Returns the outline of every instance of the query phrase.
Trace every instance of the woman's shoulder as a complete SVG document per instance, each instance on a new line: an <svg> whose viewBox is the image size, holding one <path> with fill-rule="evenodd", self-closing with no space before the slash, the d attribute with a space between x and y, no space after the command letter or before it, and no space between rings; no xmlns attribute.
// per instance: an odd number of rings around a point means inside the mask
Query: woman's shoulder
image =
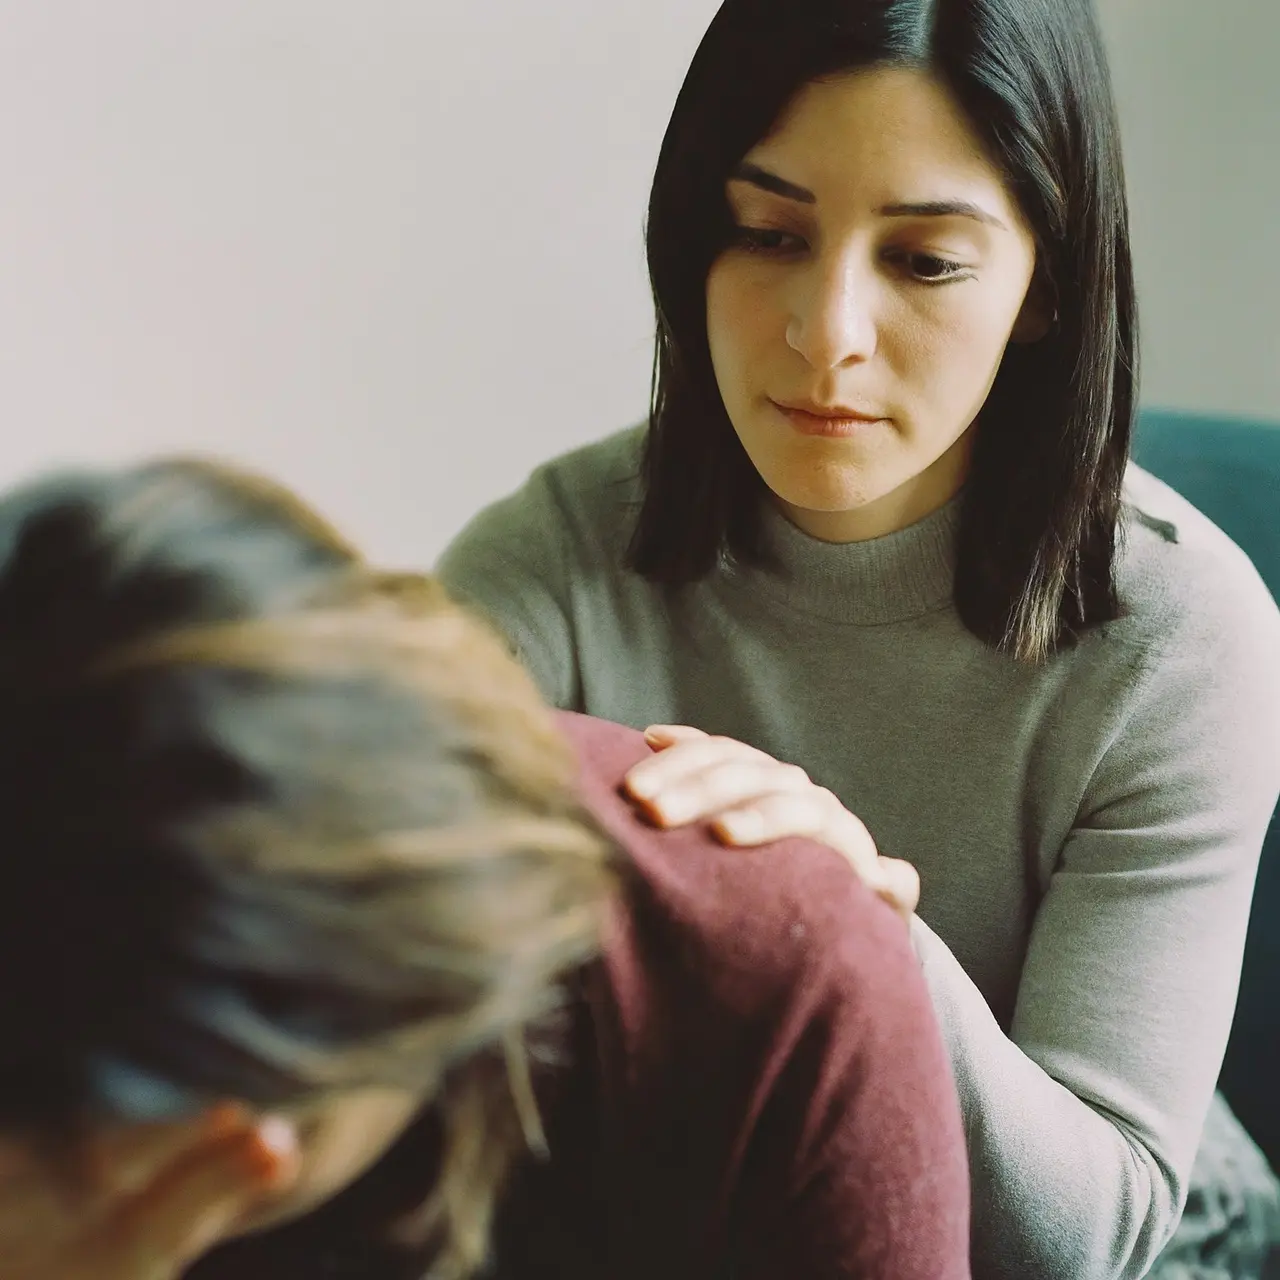
<svg viewBox="0 0 1280 1280"><path fill-rule="evenodd" d="M687 1220L688 1205L718 1206L717 1216L697 1225L699 1257L714 1240L731 1224L742 1257L766 1253L768 1274L778 1273L775 1257L798 1274L861 1274L883 1223L922 1212L931 1223L920 1247L950 1262L961 1256L967 1233L968 1183L960 1109L947 1055L907 928L834 851L799 839L751 851L722 847L702 824L660 831L643 823L618 791L627 770L650 751L641 733L597 720L562 713L560 723L579 753L581 798L624 853L624 890L610 919L601 964L591 967L584 986L599 1112L621 1158L608 1179L630 1218L650 1233ZM939 1274L939 1269L912 1265L912 1274ZM668 1237L657 1251L673 1257ZM909 1256L917 1245L893 1243Z"/></svg>
<svg viewBox="0 0 1280 1280"><path fill-rule="evenodd" d="M560 454L539 466L535 472L553 480L580 483L624 486L637 479L647 432L647 423L641 422Z"/></svg>
<svg viewBox="0 0 1280 1280"><path fill-rule="evenodd" d="M1198 726L1198 732L1179 740L1211 761L1234 753L1257 764L1262 795L1275 783L1280 737L1280 610L1250 558L1230 537L1174 490L1142 469L1132 466L1126 478L1116 575L1121 614L1084 648L1081 658L1092 679L1101 668L1117 672L1122 680L1112 712L1138 726L1161 722L1164 741L1175 742L1174 723ZM1146 714L1129 716L1141 706Z"/></svg>
<svg viewBox="0 0 1280 1280"><path fill-rule="evenodd" d="M1177 492L1144 469L1132 464L1126 473L1116 567L1117 586L1124 616L1118 630L1145 645L1164 647L1183 637L1200 634L1208 638L1242 630L1280 644L1280 611L1250 558L1229 536Z"/></svg>
<svg viewBox="0 0 1280 1280"><path fill-rule="evenodd" d="M785 989L817 999L820 987L856 1001L873 996L886 982L914 981L917 969L909 937L897 915L864 886L841 855L813 841L794 839L752 850L730 849L716 840L702 824L661 831L646 822L620 792L626 772L651 752L642 735L632 729L573 713L559 713L560 726L575 748L580 767L579 786L583 802L622 853L631 889L615 948L643 966L651 944L696 958L697 971L742 1014L757 1006L776 1011L778 997Z"/></svg>
<svg viewBox="0 0 1280 1280"><path fill-rule="evenodd" d="M640 472L646 427L643 423L559 455L537 466L519 488L485 507L473 517L448 547L441 563L447 565L478 550L522 557L536 554L539 548L550 545L561 556L575 547L597 552L601 546L624 545L640 493Z"/></svg>

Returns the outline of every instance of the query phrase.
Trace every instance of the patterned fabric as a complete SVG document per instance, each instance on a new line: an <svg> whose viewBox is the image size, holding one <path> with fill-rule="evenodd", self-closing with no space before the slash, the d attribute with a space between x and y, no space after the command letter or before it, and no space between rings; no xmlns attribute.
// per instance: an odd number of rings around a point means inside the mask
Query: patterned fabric
<svg viewBox="0 0 1280 1280"><path fill-rule="evenodd" d="M1149 1280L1280 1280L1280 1182L1219 1093L1214 1099L1193 1173L1186 1207L1176 1234L1149 1274Z"/></svg>

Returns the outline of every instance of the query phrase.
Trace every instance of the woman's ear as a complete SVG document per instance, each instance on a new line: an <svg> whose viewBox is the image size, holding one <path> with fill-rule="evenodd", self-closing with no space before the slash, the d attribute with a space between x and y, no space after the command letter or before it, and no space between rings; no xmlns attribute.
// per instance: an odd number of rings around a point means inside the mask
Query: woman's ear
<svg viewBox="0 0 1280 1280"><path fill-rule="evenodd" d="M1035 343L1046 337L1056 328L1058 320L1057 290L1047 271L1038 265L1035 271L1019 314L1015 321L1010 337L1011 342L1023 344Z"/></svg>

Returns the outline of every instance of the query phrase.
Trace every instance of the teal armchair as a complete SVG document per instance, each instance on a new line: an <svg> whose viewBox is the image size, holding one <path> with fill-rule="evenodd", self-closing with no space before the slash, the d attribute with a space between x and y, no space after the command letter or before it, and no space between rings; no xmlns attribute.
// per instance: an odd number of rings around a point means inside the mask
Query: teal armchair
<svg viewBox="0 0 1280 1280"><path fill-rule="evenodd" d="M1135 460L1184 496L1228 534L1248 554L1275 596L1280 600L1280 426L1146 410L1140 417L1134 452ZM1219 1087L1276 1170L1280 1170L1280 809L1276 811L1264 846L1250 924L1240 992Z"/></svg>

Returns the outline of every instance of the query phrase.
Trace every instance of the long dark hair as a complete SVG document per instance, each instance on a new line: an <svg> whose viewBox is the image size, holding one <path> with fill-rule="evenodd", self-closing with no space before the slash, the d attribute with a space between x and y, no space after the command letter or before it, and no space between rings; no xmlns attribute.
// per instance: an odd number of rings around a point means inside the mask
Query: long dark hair
<svg viewBox="0 0 1280 1280"><path fill-rule="evenodd" d="M601 911L613 881L608 849L573 800L573 760L531 685L497 638L457 609L429 580L376 574L312 512L270 484L205 464L180 462L50 479L0 501L0 1131L68 1137L97 1122L185 1117L222 1098L271 1109L353 1087L389 1085L423 1093L442 1070L443 1155L420 1218L455 1275L469 1273L484 1256L494 1202L529 1130L528 1091L508 1076L523 1037L555 1008L562 979L597 951Z"/></svg>
<svg viewBox="0 0 1280 1280"><path fill-rule="evenodd" d="M969 630L1020 659L1036 660L1119 612L1113 573L1121 490L1136 399L1137 325L1124 179L1110 75L1090 0L725 0L695 54L662 143L647 216L647 252L658 321L652 403L644 465L645 495L630 548L630 566L652 581L678 586L703 578L724 554L750 565L764 562L759 515L765 489L730 425L718 391L708 349L705 292L709 269L732 237L725 185L734 166L765 135L800 88L820 76L880 66L926 67L948 85L1001 166L1038 241L1038 270L1056 294L1057 320L1050 335L1035 344L1010 345L980 417L964 501L955 589L958 611Z"/></svg>

